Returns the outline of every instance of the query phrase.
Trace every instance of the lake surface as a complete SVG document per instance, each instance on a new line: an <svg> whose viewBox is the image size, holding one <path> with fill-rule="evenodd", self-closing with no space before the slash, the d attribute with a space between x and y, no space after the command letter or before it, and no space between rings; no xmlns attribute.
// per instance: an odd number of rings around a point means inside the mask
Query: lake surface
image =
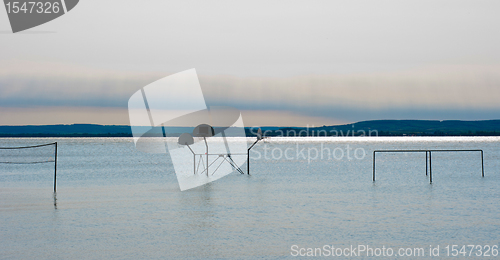
<svg viewBox="0 0 500 260"><path fill-rule="evenodd" d="M21 146L58 142L57 195L53 194L53 163L21 165L0 164L0 259L204 259L271 259L298 258L293 256L310 248L322 248L326 245L342 248L363 245L374 248L394 248L394 255L386 259L415 259L397 255L399 248L425 248L425 254L418 259L437 258L429 256L429 246L440 246L440 257L446 256L446 245L500 245L500 137L356 137L314 138L271 138L255 146L251 161L251 175L233 173L219 180L200 187L181 192L169 156L165 154L147 154L136 150L131 138L0 138L0 147ZM383 149L484 149L485 178L481 178L481 157L479 152L432 153L433 184L429 184L429 176L425 176L425 153L377 154L376 182L372 181L372 152ZM356 259L374 259L364 255Z"/></svg>

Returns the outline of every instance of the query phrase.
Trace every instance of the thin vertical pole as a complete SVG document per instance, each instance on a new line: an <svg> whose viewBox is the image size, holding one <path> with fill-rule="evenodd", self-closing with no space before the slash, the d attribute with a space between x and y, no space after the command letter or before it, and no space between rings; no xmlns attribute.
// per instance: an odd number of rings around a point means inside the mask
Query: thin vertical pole
<svg viewBox="0 0 500 260"><path fill-rule="evenodd" d="M193 150L192 150L188 144L186 144L189 149L193 154L193 163L194 170L193 172L195 176L196 174L196 155Z"/></svg>
<svg viewBox="0 0 500 260"><path fill-rule="evenodd" d="M429 171L430 183L432 183L432 160L431 151L429 151Z"/></svg>
<svg viewBox="0 0 500 260"><path fill-rule="evenodd" d="M54 176L54 192L56 192L56 184L57 168L57 154L58 146L56 141L55 143L55 161Z"/></svg>
<svg viewBox="0 0 500 260"><path fill-rule="evenodd" d="M258 143L260 139L257 139L247 150L247 172L248 176L250 171L249 169L250 167L250 163L249 159L250 161L249 153L251 149L252 149L254 145Z"/></svg>
<svg viewBox="0 0 500 260"><path fill-rule="evenodd" d="M209 152L208 145L205 137L203 137L206 145L206 160L207 164L206 166L207 174L207 178L209 175L209 160L208 156Z"/></svg>
<svg viewBox="0 0 500 260"><path fill-rule="evenodd" d="M250 160L249 162L250 158L249 155L250 147L247 151L247 173L249 176L250 170Z"/></svg>
<svg viewBox="0 0 500 260"><path fill-rule="evenodd" d="M426 151L426 176L428 176L428 151Z"/></svg>
<svg viewBox="0 0 500 260"><path fill-rule="evenodd" d="M481 154L482 166L482 177L484 177L484 163L483 150L481 150Z"/></svg>
<svg viewBox="0 0 500 260"><path fill-rule="evenodd" d="M374 151L373 154L373 182L375 182L375 175L376 161L375 163L376 157L376 151Z"/></svg>

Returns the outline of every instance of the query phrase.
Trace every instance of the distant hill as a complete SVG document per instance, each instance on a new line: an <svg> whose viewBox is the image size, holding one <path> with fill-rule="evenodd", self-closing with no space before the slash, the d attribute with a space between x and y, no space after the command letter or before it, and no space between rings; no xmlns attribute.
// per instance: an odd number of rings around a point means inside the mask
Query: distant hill
<svg viewBox="0 0 500 260"><path fill-rule="evenodd" d="M97 137L101 136L104 137L108 136L113 137L128 137L132 136L130 126L116 125L107 125L85 124L73 124L69 125L51 125L29 126L31 125L23 126L0 126L0 137Z"/></svg>
<svg viewBox="0 0 500 260"><path fill-rule="evenodd" d="M363 121L351 124L332 126L328 126L309 128L299 128L295 127L285 128L281 128L277 130L266 129L269 136L275 135L276 136L283 135L287 136L287 132L302 132L301 136L304 136L306 132L308 136L358 136L362 135L369 136L496 136L500 135L500 120L467 121L453 120L445 120L441 121L437 120L375 120L371 121Z"/></svg>
<svg viewBox="0 0 500 260"><path fill-rule="evenodd" d="M449 120L442 121L434 120L374 120L372 121L364 121L350 124L309 128L301 127L261 127L266 136L368 136L500 136L500 120L469 121ZM130 126L120 125L71 124L73 125L53 125L31 126L0 126L0 137L131 137L132 135ZM167 133L188 132L189 128L181 127L167 129ZM253 136L256 131L246 127L246 132L248 136ZM142 129L149 129L147 126Z"/></svg>

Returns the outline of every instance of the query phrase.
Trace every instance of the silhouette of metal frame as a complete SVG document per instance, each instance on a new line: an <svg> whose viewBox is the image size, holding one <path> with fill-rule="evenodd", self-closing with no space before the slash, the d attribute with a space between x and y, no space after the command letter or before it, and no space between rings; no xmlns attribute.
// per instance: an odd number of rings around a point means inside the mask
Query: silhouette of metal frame
<svg viewBox="0 0 500 260"><path fill-rule="evenodd" d="M202 174L206 172L207 178L209 175L209 168L218 161L222 158L221 162L219 163L217 167L212 174L213 175L220 167L224 162L228 162L235 170L244 175L243 171L231 157L233 155L247 155L247 174L250 175L250 158L249 154L251 149L261 140L263 139L261 130L259 127L257 134L257 140L247 149L247 153L230 153L226 138L226 137L223 131L220 132L224 140L226 147L227 153L209 154L209 146L206 139L208 137L214 136L215 132L213 128L209 125L205 124L201 124L196 127L193 131L193 135L197 137L203 137L205 144L206 148L206 152L202 154L194 152L190 146L194 143L193 137L186 133L182 134L179 138L178 142L179 144L187 146L193 155L193 174L195 175L199 173ZM216 156L215 160L209 163L209 156ZM200 165L203 165L202 172L199 171ZM206 165L203 159L204 155L206 158Z"/></svg>
<svg viewBox="0 0 500 260"><path fill-rule="evenodd" d="M4 162L2 163L15 164L30 164L45 163L54 162L54 192L56 192L56 187L57 167L57 154L58 146L57 142L53 142L55 143L51 143L39 145L30 146L18 147L0 147L1 150L7 150L22 149L26 149L42 147L53 145L55 146L54 157L54 161L49 160L49 161L32 162L28 163L8 162Z"/></svg>
<svg viewBox="0 0 500 260"><path fill-rule="evenodd" d="M400 153L404 152L408 153L413 152L417 153L421 152L425 152L426 154L426 176L429 176L430 182L431 184L432 182L432 152L481 152L482 173L482 177L484 177L484 154L483 150L477 149L439 149L435 150L431 149L426 149L424 150L377 150L373 151L373 182L375 182L376 162L376 153Z"/></svg>

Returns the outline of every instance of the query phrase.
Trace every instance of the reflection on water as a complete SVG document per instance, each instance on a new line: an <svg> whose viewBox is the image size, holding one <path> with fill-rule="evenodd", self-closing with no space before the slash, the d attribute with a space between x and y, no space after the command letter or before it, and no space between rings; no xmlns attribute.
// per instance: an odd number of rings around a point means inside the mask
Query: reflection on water
<svg viewBox="0 0 500 260"><path fill-rule="evenodd" d="M372 182L372 157L368 156L361 160L317 160L310 163L302 159L252 160L252 175L243 175L236 172L217 181L180 193L168 155L153 155L137 152L129 138L66 138L59 141L58 192L53 192L53 167L40 165L16 167L8 166L0 168L0 250L2 257L35 259L70 258L160 258L164 259L237 258L288 258L292 244L302 247L320 247L324 245L345 246L360 244L415 247L442 244L498 244L497 230L500 225L498 201L500 194L500 147L496 138L394 139L349 139L333 138L322 140L331 149L348 144L354 148L364 148L369 156L375 149L433 149L438 148L483 149L485 153L485 178L478 174L481 162L475 157L465 154L433 154L433 184L430 185L421 156L411 154L403 155L377 155L377 182ZM296 148L296 143L287 139L271 138L268 142L273 148ZM0 144L27 143L44 143L48 140L30 139L0 139ZM318 147L318 139L305 139L299 144L303 147ZM253 148L263 153L263 145Z"/></svg>
<svg viewBox="0 0 500 260"><path fill-rule="evenodd" d="M53 205L54 203L54 209L58 210L57 209L57 193L55 192L53 192L53 197L54 201Z"/></svg>

